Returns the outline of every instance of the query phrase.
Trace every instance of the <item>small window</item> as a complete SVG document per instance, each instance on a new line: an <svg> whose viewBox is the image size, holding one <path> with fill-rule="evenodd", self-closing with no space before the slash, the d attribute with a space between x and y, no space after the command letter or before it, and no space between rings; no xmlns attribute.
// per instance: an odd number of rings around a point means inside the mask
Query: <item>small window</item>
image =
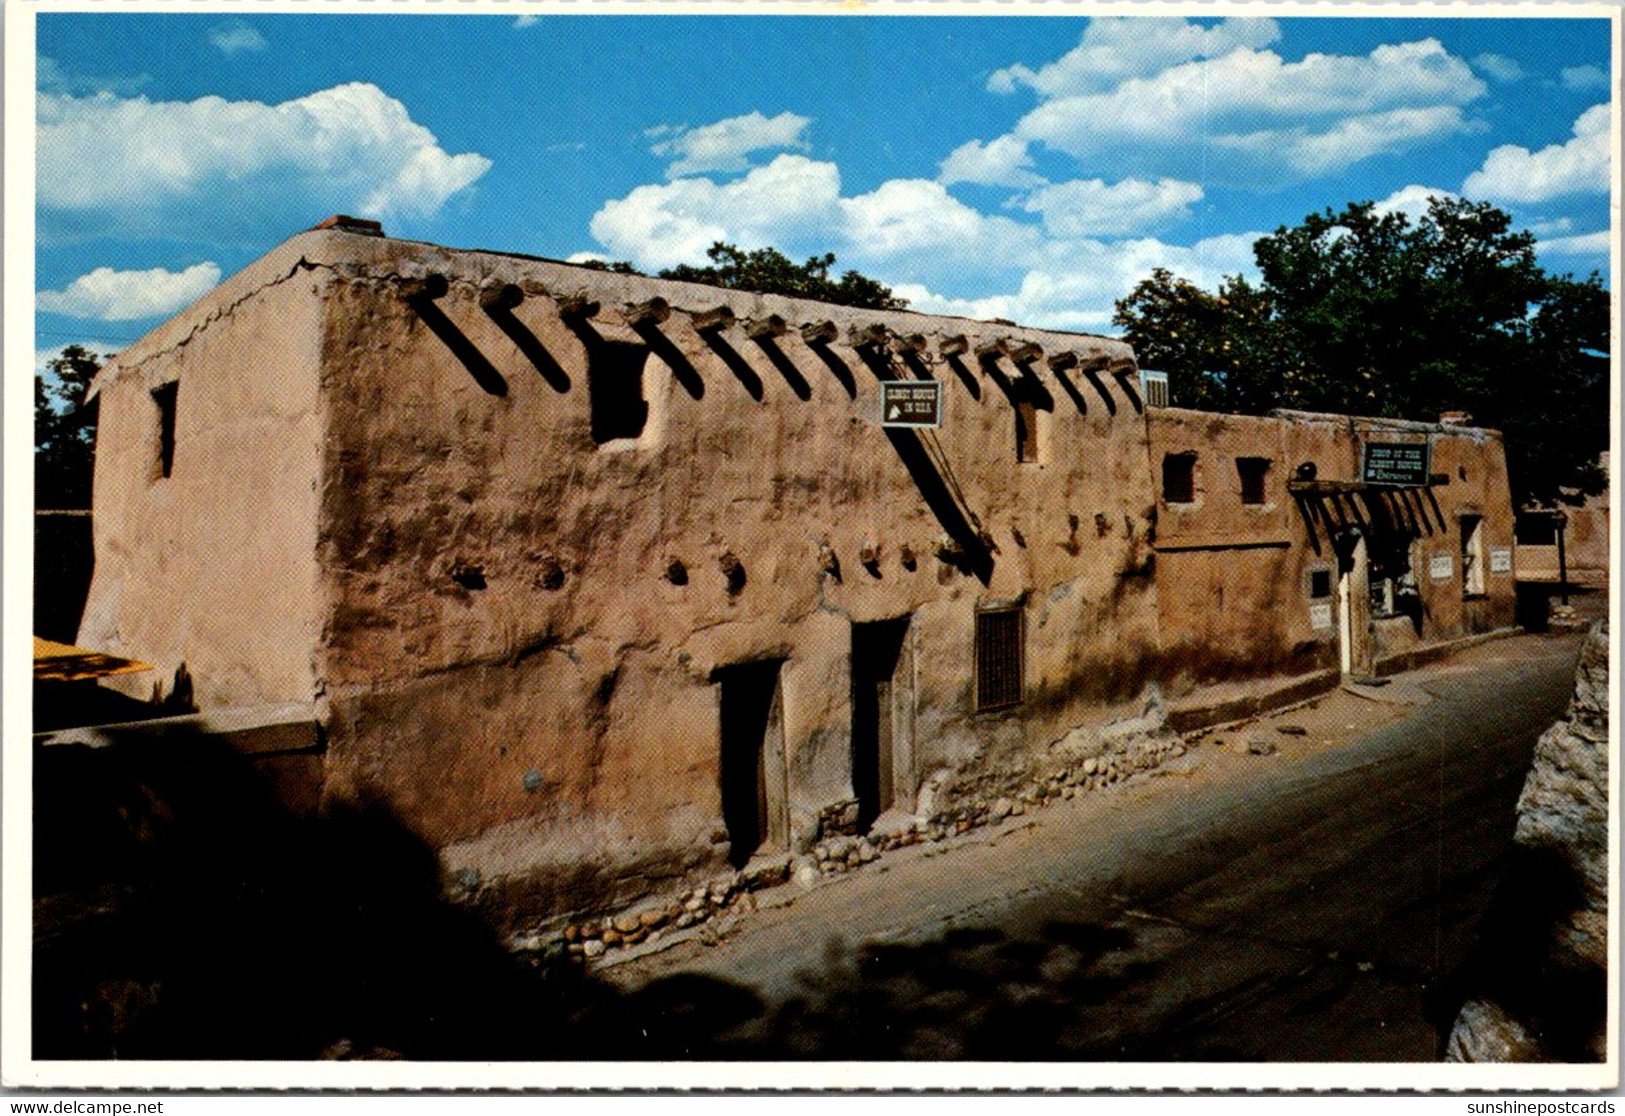
<svg viewBox="0 0 1625 1116"><path fill-rule="evenodd" d="M1329 598L1332 594L1331 572L1328 568L1312 569L1309 574L1309 595L1311 599L1322 599Z"/></svg>
<svg viewBox="0 0 1625 1116"><path fill-rule="evenodd" d="M1545 512L1533 512L1517 516L1515 523L1515 541L1519 546L1554 546L1556 542L1556 519L1552 514Z"/></svg>
<svg viewBox="0 0 1625 1116"><path fill-rule="evenodd" d="M1241 500L1244 505L1260 506L1267 503L1266 480L1271 461L1267 458L1241 457L1236 462L1241 488Z"/></svg>
<svg viewBox="0 0 1625 1116"><path fill-rule="evenodd" d="M1036 463L1039 459L1039 441L1037 419L1037 407L1031 399L1019 398L1015 404L1015 422L1017 461L1021 463Z"/></svg>
<svg viewBox="0 0 1625 1116"><path fill-rule="evenodd" d="M1461 561L1463 576L1463 596L1475 596L1484 594L1483 546L1482 539L1482 517L1474 515L1463 515L1460 520L1461 540Z"/></svg>
<svg viewBox="0 0 1625 1116"><path fill-rule="evenodd" d="M588 373L592 439L599 445L612 441L640 437L648 420L649 407L644 395L643 374L649 351L645 345L607 341L592 348L589 356Z"/></svg>
<svg viewBox="0 0 1625 1116"><path fill-rule="evenodd" d="M1162 465L1162 488L1164 501L1171 504L1180 503L1193 503L1195 499L1195 473L1196 455L1192 453L1165 454Z"/></svg>
<svg viewBox="0 0 1625 1116"><path fill-rule="evenodd" d="M975 616L975 672L976 708L979 712L1018 705L1023 699L1023 614L1020 607L980 611Z"/></svg>
<svg viewBox="0 0 1625 1116"><path fill-rule="evenodd" d="M152 390L151 394L158 411L158 431L157 476L164 478L171 477L175 446L175 428L178 381L172 381Z"/></svg>

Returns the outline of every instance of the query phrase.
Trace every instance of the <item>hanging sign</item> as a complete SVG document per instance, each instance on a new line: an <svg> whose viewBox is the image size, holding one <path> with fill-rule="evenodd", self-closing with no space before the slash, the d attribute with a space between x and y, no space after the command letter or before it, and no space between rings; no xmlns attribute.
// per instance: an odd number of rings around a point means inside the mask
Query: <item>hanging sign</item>
<svg viewBox="0 0 1625 1116"><path fill-rule="evenodd" d="M1511 548L1492 548L1490 552L1490 573L1511 573L1513 567L1512 552Z"/></svg>
<svg viewBox="0 0 1625 1116"><path fill-rule="evenodd" d="M1431 557L1430 562L1430 576L1433 581L1447 581L1453 579L1453 557L1449 554L1439 554Z"/></svg>
<svg viewBox="0 0 1625 1116"><path fill-rule="evenodd" d="M903 381L880 381L882 427L936 428L941 426L942 384L934 380L907 380Z"/></svg>
<svg viewBox="0 0 1625 1116"><path fill-rule="evenodd" d="M1367 442L1363 444L1362 480L1368 484L1408 487L1425 487L1429 480L1430 453L1428 443L1401 443Z"/></svg>
<svg viewBox="0 0 1625 1116"><path fill-rule="evenodd" d="M1312 628L1319 630L1330 630L1333 626L1333 612L1331 604L1323 602L1311 604L1309 608L1309 615Z"/></svg>

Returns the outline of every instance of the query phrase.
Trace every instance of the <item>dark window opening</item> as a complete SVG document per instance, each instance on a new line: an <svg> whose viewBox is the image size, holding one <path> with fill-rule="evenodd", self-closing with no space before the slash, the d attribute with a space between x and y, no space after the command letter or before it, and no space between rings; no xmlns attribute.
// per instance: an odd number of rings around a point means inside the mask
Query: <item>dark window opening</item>
<svg viewBox="0 0 1625 1116"><path fill-rule="evenodd" d="M1309 595L1311 599L1323 599L1328 598L1332 595L1331 574L1330 569L1317 569L1310 571L1309 579Z"/></svg>
<svg viewBox="0 0 1625 1116"><path fill-rule="evenodd" d="M1015 430L1017 461L1021 463L1036 463L1039 459L1039 442L1036 405L1033 400L1026 398L1018 398L1015 402Z"/></svg>
<svg viewBox="0 0 1625 1116"><path fill-rule="evenodd" d="M1018 705L1023 699L1023 614L1020 607L978 612L976 616L975 639L975 671L976 707L979 712Z"/></svg>
<svg viewBox="0 0 1625 1116"><path fill-rule="evenodd" d="M152 390L152 397L158 409L158 468L160 477L167 478L171 476L175 449L175 425L178 382L172 381Z"/></svg>
<svg viewBox="0 0 1625 1116"><path fill-rule="evenodd" d="M593 347L589 355L588 374L592 438L599 445L618 439L637 438L642 434L648 418L648 405L644 395L643 374L649 351L645 345L607 341Z"/></svg>
<svg viewBox="0 0 1625 1116"><path fill-rule="evenodd" d="M852 683L852 783L858 803L858 828L866 832L874 820L895 804L898 716L907 712L898 708L898 675L910 618L905 618L852 625L851 679Z"/></svg>
<svg viewBox="0 0 1625 1116"><path fill-rule="evenodd" d="M720 783L723 819L729 842L729 861L735 868L742 867L768 839L771 832L769 766L769 749L782 749L783 727L778 685L782 659L722 667L715 675L720 686Z"/></svg>
<svg viewBox="0 0 1625 1116"><path fill-rule="evenodd" d="M1236 463L1241 486L1241 500L1244 505L1263 505L1267 503L1266 480L1271 461L1267 458L1247 457L1237 458Z"/></svg>
<svg viewBox="0 0 1625 1116"><path fill-rule="evenodd" d="M1195 471L1196 455L1192 453L1165 454L1162 465L1162 487L1164 501L1168 503L1193 503L1195 499Z"/></svg>
<svg viewBox="0 0 1625 1116"><path fill-rule="evenodd" d="M1556 546L1557 522L1554 516L1545 512L1537 512L1518 516L1515 521L1515 541L1519 546Z"/></svg>
<svg viewBox="0 0 1625 1116"><path fill-rule="evenodd" d="M1369 541L1368 587L1371 617L1376 618L1408 617L1417 631L1421 633L1423 610L1420 592L1412 562L1412 552L1416 539L1408 533L1383 531L1375 534Z"/></svg>

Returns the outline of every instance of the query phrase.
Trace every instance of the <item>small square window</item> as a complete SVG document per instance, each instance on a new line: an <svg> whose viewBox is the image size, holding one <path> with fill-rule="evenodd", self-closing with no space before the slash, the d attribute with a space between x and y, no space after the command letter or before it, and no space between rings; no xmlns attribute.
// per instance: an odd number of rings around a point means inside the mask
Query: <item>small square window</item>
<svg viewBox="0 0 1625 1116"><path fill-rule="evenodd" d="M1332 595L1331 574L1330 569L1314 569L1309 572L1309 595L1311 599L1323 599L1328 598Z"/></svg>
<svg viewBox="0 0 1625 1116"><path fill-rule="evenodd" d="M975 670L976 710L983 711L1018 705L1023 699L1023 613L1019 607L980 611L975 616Z"/></svg>
<svg viewBox="0 0 1625 1116"><path fill-rule="evenodd" d="M1193 503L1195 499L1195 473L1196 455L1192 453L1165 454L1162 465L1162 488L1164 501L1171 504L1180 503Z"/></svg>
<svg viewBox="0 0 1625 1116"><path fill-rule="evenodd" d="M1249 457L1240 457L1236 461L1241 488L1241 500L1244 505L1259 506L1267 503L1266 480L1271 461L1267 458Z"/></svg>

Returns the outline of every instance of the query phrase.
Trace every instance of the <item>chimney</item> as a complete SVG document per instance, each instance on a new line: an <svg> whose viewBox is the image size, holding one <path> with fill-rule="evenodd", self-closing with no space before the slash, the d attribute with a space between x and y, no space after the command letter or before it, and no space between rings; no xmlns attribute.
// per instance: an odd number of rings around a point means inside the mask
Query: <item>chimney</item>
<svg viewBox="0 0 1625 1116"><path fill-rule="evenodd" d="M1463 411L1447 411L1440 414L1439 419L1439 424L1446 427L1470 427L1474 419L1470 413Z"/></svg>

